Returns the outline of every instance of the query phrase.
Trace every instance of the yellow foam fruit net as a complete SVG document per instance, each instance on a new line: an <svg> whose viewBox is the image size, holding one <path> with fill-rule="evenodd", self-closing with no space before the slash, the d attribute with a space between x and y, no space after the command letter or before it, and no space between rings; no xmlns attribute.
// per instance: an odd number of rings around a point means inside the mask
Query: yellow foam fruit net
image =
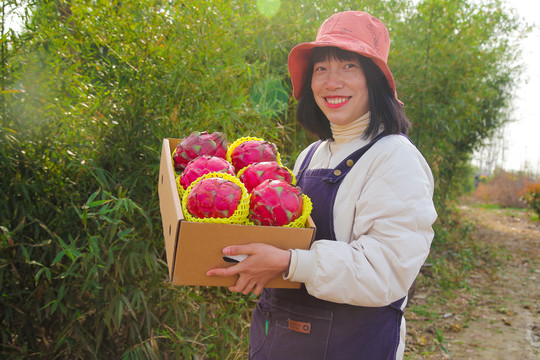
<svg viewBox="0 0 540 360"><path fill-rule="evenodd" d="M175 166L174 157L176 153L176 147L171 154L172 166L175 174L179 174L180 173L176 171Z"/></svg>
<svg viewBox="0 0 540 360"><path fill-rule="evenodd" d="M255 137L241 137L236 140L232 143L228 145L228 147L226 156L226 160L232 163L232 153L236 147L240 145L242 143L248 141L267 141L263 139ZM276 145L277 157L277 161L280 166L283 166L281 160L280 154L277 150L277 146Z"/></svg>
<svg viewBox="0 0 540 360"><path fill-rule="evenodd" d="M303 200L302 215L298 218L292 222L283 226L286 227L301 228L305 228L306 226L307 220L311 213L312 209L312 201L307 195L303 194Z"/></svg>
<svg viewBox="0 0 540 360"><path fill-rule="evenodd" d="M185 190L181 184L180 179L181 181L181 175L177 175L175 178L175 180L178 192L180 199L182 199L184 194Z"/></svg>
<svg viewBox="0 0 540 360"><path fill-rule="evenodd" d="M225 224L247 224L249 212L250 196L243 183L235 176L227 173L217 172L212 172L198 178L183 192L182 199L182 209L186 220L194 222L218 223ZM210 178L213 177L219 177L233 182L239 186L242 190L242 196L239 204L233 215L227 218L199 218L191 215L187 209L187 199L192 190L195 185L204 179Z"/></svg>
<svg viewBox="0 0 540 360"><path fill-rule="evenodd" d="M294 173L287 167L281 164L279 165L283 167L291 174L292 178L291 184L294 185L296 185L296 179ZM251 164L241 169L236 175L239 179L243 173L251 166L254 164Z"/></svg>

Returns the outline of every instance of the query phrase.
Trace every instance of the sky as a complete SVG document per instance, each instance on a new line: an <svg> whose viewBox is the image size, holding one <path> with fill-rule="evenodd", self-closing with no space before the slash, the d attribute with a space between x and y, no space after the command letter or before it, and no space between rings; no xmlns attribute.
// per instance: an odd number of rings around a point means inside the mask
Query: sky
<svg viewBox="0 0 540 360"><path fill-rule="evenodd" d="M506 0L507 6L516 9L518 13L528 24L533 25L533 29L522 43L522 60L525 67L523 79L515 90L515 98L510 115L512 121L503 129L504 143L504 154L499 164L506 170L512 171L527 170L540 175L540 113L537 96L540 92L540 66L536 65L540 63L540 17L540 0ZM265 1L258 1L258 6Z"/></svg>
<svg viewBox="0 0 540 360"><path fill-rule="evenodd" d="M507 170L528 170L540 175L540 113L538 99L540 92L540 48L540 12L540 0L508 0L508 5L516 9L519 15L523 17L531 25L535 25L533 30L521 44L523 62L526 67L524 71L524 80L516 90L516 97L511 115L513 122L507 125L504 131L505 142L507 147L505 152L503 168Z"/></svg>

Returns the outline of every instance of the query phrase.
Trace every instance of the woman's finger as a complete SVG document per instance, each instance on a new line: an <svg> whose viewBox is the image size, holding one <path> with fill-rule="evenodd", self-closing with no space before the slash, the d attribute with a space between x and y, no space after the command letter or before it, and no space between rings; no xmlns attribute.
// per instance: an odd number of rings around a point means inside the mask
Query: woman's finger
<svg viewBox="0 0 540 360"><path fill-rule="evenodd" d="M248 294L250 292L253 287L253 285L251 285L251 280L250 280L245 276L240 276L234 286L229 287L229 290L235 292L239 292L244 294Z"/></svg>
<svg viewBox="0 0 540 360"><path fill-rule="evenodd" d="M257 284L257 285L253 291L254 294L258 296L259 295L261 294L264 288L264 286L265 284L258 283L260 284Z"/></svg>
<svg viewBox="0 0 540 360"><path fill-rule="evenodd" d="M247 295L255 288L256 284L254 281L250 281L244 288L241 292L243 293L241 294Z"/></svg>
<svg viewBox="0 0 540 360"><path fill-rule="evenodd" d="M234 245L228 246L226 247L222 250L224 255L250 255L254 253L254 248L253 244L249 244L245 245Z"/></svg>
<svg viewBox="0 0 540 360"><path fill-rule="evenodd" d="M216 276L227 277L235 275L237 275L240 271L236 265L226 268L217 268L211 269L207 271L206 276Z"/></svg>

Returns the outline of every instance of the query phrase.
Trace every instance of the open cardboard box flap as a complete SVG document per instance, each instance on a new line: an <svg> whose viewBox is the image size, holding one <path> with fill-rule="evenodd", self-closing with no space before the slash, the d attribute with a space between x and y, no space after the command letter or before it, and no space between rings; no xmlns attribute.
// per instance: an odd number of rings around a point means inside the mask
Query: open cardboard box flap
<svg viewBox="0 0 540 360"><path fill-rule="evenodd" d="M172 165L172 153L180 139L163 139L158 188L169 275L170 281L175 285L230 286L235 284L237 276L229 277L207 277L206 272L210 269L218 267L228 267L234 265L224 261L222 257L222 249L229 245L242 245L256 242L269 244L284 249L309 249L315 234L315 226L310 216L306 228L298 228L205 223L186 221L183 215L175 179L175 172ZM279 276L269 282L265 287L282 288L300 288L300 283L284 280Z"/></svg>

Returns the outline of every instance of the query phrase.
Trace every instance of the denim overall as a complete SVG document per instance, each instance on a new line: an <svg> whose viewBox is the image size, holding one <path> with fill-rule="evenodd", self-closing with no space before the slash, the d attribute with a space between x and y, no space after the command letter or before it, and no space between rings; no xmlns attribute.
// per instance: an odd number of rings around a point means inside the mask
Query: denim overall
<svg viewBox="0 0 540 360"><path fill-rule="evenodd" d="M403 312L400 308L405 298L383 307L363 307L325 301L309 295L302 283L301 289L264 289L259 301L253 312L253 317L250 329L250 341L249 358L253 360L265 359L280 360L353 360L394 360L399 342L400 325ZM297 183L313 202L313 210L311 215L317 227L315 239L336 240L334 229L333 209L336 195L342 180L358 160L383 135L379 135L368 144L350 155L334 169L306 169L320 141L312 146L303 163L297 177Z"/></svg>

